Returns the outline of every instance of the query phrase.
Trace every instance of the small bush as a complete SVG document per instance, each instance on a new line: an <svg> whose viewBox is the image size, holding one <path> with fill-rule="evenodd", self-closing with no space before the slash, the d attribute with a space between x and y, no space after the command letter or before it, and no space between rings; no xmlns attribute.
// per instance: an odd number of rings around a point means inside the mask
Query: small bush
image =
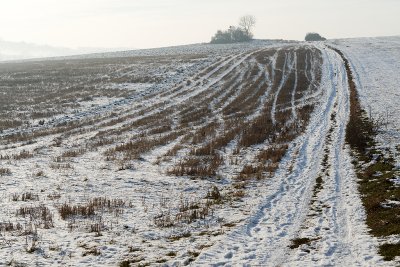
<svg viewBox="0 0 400 267"><path fill-rule="evenodd" d="M307 33L305 37L305 40L308 41L324 41L327 39L323 37L320 34L316 33Z"/></svg>
<svg viewBox="0 0 400 267"><path fill-rule="evenodd" d="M246 33L243 29L234 27L235 26L231 26L228 30L224 31L219 30L216 34L212 37L211 44L220 44L233 43L250 41L252 39L252 35Z"/></svg>

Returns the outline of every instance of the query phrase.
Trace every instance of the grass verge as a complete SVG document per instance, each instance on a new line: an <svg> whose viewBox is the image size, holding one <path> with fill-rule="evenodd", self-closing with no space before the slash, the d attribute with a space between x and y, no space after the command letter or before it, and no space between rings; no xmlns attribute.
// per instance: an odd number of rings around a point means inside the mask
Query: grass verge
<svg viewBox="0 0 400 267"><path fill-rule="evenodd" d="M349 62L342 52L339 49L331 48L341 56L345 64L350 92L350 116L346 131L346 142L350 145L354 159L353 162L359 182L359 190L366 212L366 222L372 235L381 238L387 237L393 235L400 235L400 205L398 205L400 198L400 187L396 186L392 181L399 173L395 168L394 159L376 148L375 138L379 130L379 126L373 118L369 118L361 106L358 97L357 90ZM396 256L400 256L400 244L392 244L386 243L380 245L379 252L387 261L394 260Z"/></svg>

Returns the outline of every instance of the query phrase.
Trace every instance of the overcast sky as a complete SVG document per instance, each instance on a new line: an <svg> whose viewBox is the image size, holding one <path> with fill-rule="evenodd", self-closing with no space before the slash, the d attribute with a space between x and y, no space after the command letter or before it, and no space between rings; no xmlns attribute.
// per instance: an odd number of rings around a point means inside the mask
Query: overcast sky
<svg viewBox="0 0 400 267"><path fill-rule="evenodd" d="M230 25L236 25L240 16L250 13L256 17L257 23L254 33L256 38L265 39L291 39L302 40L307 32L315 31L328 38L400 35L400 0L0 0L0 38L11 41L21 41L65 47L120 47L145 48L204 42L208 42L217 29L225 29Z"/></svg>

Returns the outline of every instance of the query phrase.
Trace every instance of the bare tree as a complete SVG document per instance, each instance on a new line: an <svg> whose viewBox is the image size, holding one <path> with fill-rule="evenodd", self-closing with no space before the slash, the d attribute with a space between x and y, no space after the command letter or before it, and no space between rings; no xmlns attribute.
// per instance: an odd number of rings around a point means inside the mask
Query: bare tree
<svg viewBox="0 0 400 267"><path fill-rule="evenodd" d="M251 31L254 26L256 22L256 20L254 16L250 15L242 16L239 20L239 27L230 26L228 30L223 31L219 30L212 38L210 43L215 44L227 43L231 43L244 42L252 40L253 36L252 32Z"/></svg>
<svg viewBox="0 0 400 267"><path fill-rule="evenodd" d="M245 31L247 35L251 36L252 35L251 31L253 27L254 27L256 22L256 18L252 15L244 15L246 16L242 16L239 20L239 26Z"/></svg>

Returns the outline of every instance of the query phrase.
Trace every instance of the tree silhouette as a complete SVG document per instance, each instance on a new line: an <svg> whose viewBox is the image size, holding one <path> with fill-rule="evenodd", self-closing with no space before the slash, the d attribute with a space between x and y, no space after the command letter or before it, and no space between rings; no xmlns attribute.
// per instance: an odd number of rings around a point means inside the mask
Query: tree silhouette
<svg viewBox="0 0 400 267"><path fill-rule="evenodd" d="M317 33L307 33L305 37L305 40L308 41L324 41L327 39L321 36Z"/></svg>
<svg viewBox="0 0 400 267"><path fill-rule="evenodd" d="M242 16L239 20L239 27L241 27L245 32L248 36L252 36L252 32L251 31L253 27L254 27L256 23L256 19L254 16L250 15L244 15L246 16Z"/></svg>

